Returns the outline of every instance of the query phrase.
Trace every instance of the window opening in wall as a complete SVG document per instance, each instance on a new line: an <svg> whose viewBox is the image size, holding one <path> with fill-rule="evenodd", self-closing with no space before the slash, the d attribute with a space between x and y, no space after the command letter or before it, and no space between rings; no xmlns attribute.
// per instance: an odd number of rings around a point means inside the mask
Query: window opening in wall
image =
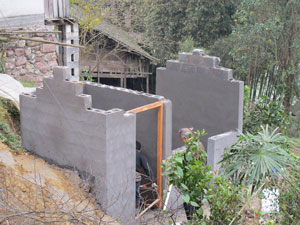
<svg viewBox="0 0 300 225"><path fill-rule="evenodd" d="M72 38L71 43L72 44L74 44L74 40Z"/></svg>
<svg viewBox="0 0 300 225"><path fill-rule="evenodd" d="M160 201L158 203L158 207L161 208L162 206L162 170L161 166L162 160L162 145L163 125L163 103L164 102L161 101L143 106L130 110L128 111L131 112L139 113L144 112L153 109L158 108L157 115L157 175L157 190Z"/></svg>
<svg viewBox="0 0 300 225"><path fill-rule="evenodd" d="M74 54L71 54L71 61L74 62Z"/></svg>
<svg viewBox="0 0 300 225"><path fill-rule="evenodd" d="M71 75L74 76L75 74L74 68L71 68Z"/></svg>
<svg viewBox="0 0 300 225"><path fill-rule="evenodd" d="M72 23L71 28L71 32L74 32L74 25Z"/></svg>

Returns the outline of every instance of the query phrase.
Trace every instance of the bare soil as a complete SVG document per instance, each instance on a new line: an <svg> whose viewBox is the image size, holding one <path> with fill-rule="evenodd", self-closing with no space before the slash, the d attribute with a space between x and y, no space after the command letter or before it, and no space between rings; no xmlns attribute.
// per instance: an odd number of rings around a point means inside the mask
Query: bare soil
<svg viewBox="0 0 300 225"><path fill-rule="evenodd" d="M86 187L75 171L65 169L61 169L47 163L43 160L27 153L21 152L16 153L0 142L0 224L6 225L13 224L17 225L22 224L109 224L115 225L119 224L113 219L102 212L97 205L94 197L89 195L88 191L83 187Z"/></svg>

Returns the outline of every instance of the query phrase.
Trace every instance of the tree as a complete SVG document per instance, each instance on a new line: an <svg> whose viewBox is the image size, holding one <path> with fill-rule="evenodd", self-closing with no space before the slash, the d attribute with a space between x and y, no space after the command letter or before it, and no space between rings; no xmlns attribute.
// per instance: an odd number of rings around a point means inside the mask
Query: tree
<svg viewBox="0 0 300 225"><path fill-rule="evenodd" d="M222 55L225 59L225 66L233 68L235 72L235 77L239 79L244 80L251 89L250 98L253 103L257 98L266 95L271 100L282 100L287 115L290 111L290 106L295 96L299 97L300 50L300 0L243 0L239 6L235 15L235 24L231 36L225 39L218 41L212 49L213 54Z"/></svg>
<svg viewBox="0 0 300 225"><path fill-rule="evenodd" d="M219 38L230 34L232 21L231 17L234 13L238 0L223 1L209 0L204 0L200 1L196 0L177 0L173 1L161 0L156 0L152 3L148 18L147 30L147 34L151 40L155 55L161 59L161 63L164 64L167 59L176 58L180 49L180 44L188 39L193 41L195 46L208 48L212 43Z"/></svg>

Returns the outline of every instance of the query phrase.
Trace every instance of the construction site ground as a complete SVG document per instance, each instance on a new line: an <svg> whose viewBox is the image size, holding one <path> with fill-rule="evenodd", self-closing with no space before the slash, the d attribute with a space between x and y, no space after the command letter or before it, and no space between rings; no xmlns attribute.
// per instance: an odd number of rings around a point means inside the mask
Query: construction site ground
<svg viewBox="0 0 300 225"><path fill-rule="evenodd" d="M94 196L90 195L86 184L79 177L76 171L65 169L61 169L47 163L42 159L22 151L16 152L8 148L7 146L0 142L0 224L7 225L12 224L16 225L21 224L103 224L118 225L119 223L101 211L96 203Z"/></svg>

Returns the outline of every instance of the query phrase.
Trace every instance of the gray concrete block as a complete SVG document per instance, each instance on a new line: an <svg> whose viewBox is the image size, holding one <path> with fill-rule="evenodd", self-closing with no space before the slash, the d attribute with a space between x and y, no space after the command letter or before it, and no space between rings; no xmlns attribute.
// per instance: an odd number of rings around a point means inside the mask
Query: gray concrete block
<svg viewBox="0 0 300 225"><path fill-rule="evenodd" d="M171 144L172 114L172 105L170 101L161 96L148 94L135 91L87 82L70 81L71 77L68 67L59 67L54 69L54 76L44 79L44 86L36 89L36 95L24 94L20 96L22 143L25 148L62 166L73 167L95 177L95 190L97 198L104 212L105 212L127 225L134 224L135 208L135 142L137 138L142 143L144 153L148 158L151 166L156 174L157 113L156 109L137 114L127 112L127 111L141 106L163 100L164 106L163 155L165 159L172 148ZM163 186L166 187L166 180L163 180Z"/></svg>
<svg viewBox="0 0 300 225"><path fill-rule="evenodd" d="M157 68L157 74L156 91L158 95L161 95L172 101L173 110L172 135L172 144L173 148L178 148L181 144L177 134L180 128L187 127L194 127L194 129L205 129L208 134L200 140L207 146L207 138L231 130L242 129L243 107L243 82L232 80L232 70L218 66L219 59L216 57L206 56L202 50L195 50L194 54L181 54L181 60L186 62L185 63L172 60L168 60L166 68ZM199 63L195 64L188 58L195 57L204 61Z"/></svg>
<svg viewBox="0 0 300 225"><path fill-rule="evenodd" d="M237 140L237 134L239 133L232 131L224 133L208 138L207 155L207 161L210 166L212 171L218 171L219 175L221 165L219 163L223 158L223 156L225 148L228 148L232 146Z"/></svg>

